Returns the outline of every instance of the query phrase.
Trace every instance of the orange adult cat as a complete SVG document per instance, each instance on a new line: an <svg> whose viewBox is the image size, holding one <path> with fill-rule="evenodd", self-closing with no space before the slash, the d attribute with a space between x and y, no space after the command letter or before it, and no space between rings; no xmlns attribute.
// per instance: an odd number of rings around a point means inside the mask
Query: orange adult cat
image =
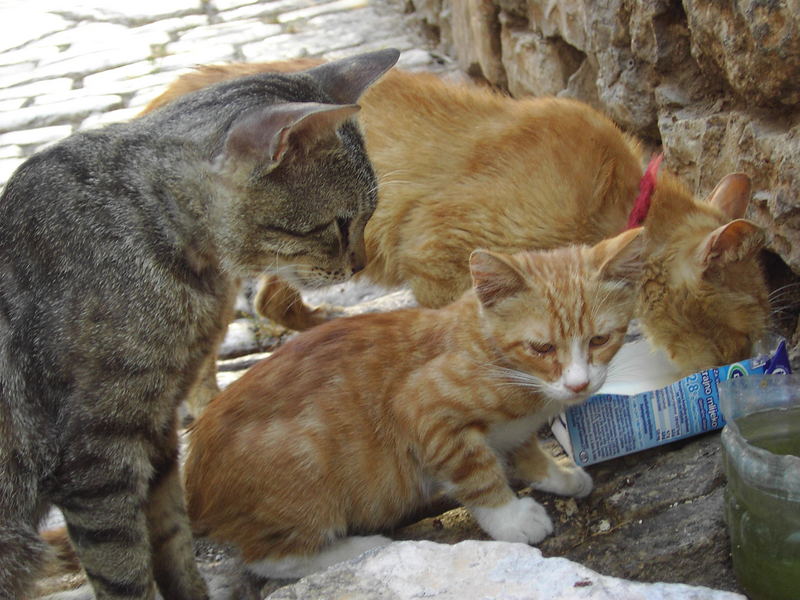
<svg viewBox="0 0 800 600"><path fill-rule="evenodd" d="M347 537L353 533L368 534L390 527L441 489L467 507L483 529L495 539L536 544L554 529L543 507L529 497L518 498L509 485L509 477L529 483L539 490L581 497L592 491L591 476L575 465L561 465L539 448L535 431L552 416L594 394L605 380L607 365L622 343L633 309L641 261L641 229L633 229L593 247L581 246L509 255L476 249L468 260L475 289L441 310L420 308L337 319L300 334L221 392L192 426L185 472L188 510L196 533L237 545L250 571L269 577L299 577L387 542L383 536Z"/></svg>
<svg viewBox="0 0 800 600"><path fill-rule="evenodd" d="M408 284L421 305L438 308L457 298L469 286L468 255L478 247L509 253L534 248L552 248L571 243L595 243L624 229L642 177L642 157L637 142L620 131L610 119L588 105L568 99L544 98L512 99L479 86L448 83L432 74L392 70L363 96L359 118L364 129L367 149L379 179L379 203L364 232L369 264L358 276L388 287ZM664 349L683 374L745 358L765 329L770 312L766 285L756 257L764 241L760 228L743 218L749 201L750 185L746 175L728 175L707 202L697 201L675 177L662 169L655 188L650 218L645 222L648 260L636 313L650 339ZM271 70L297 70L321 62L313 58L283 62L207 66L182 76L148 108L153 108L187 92L224 79ZM304 329L325 320L326 314L305 307L297 291L271 276L256 299L259 312L293 328Z"/></svg>

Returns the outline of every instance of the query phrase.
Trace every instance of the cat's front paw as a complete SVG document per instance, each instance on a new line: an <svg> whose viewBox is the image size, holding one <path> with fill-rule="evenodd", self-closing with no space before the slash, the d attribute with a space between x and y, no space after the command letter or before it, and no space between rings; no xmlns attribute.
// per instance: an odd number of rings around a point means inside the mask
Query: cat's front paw
<svg viewBox="0 0 800 600"><path fill-rule="evenodd" d="M536 544L553 532L553 525L544 508L530 497L515 499L502 506L493 508L474 507L470 510L482 528L493 538L501 541L518 542Z"/></svg>
<svg viewBox="0 0 800 600"><path fill-rule="evenodd" d="M593 481L591 476L583 469L577 466L571 476L571 484L568 488L566 495L579 498L583 498L589 495L593 489Z"/></svg>
<svg viewBox="0 0 800 600"><path fill-rule="evenodd" d="M531 482L531 487L538 490L570 497L582 498L588 496L591 492L593 488L593 481L590 475L583 469L575 465L567 467L553 464L548 470L547 476L542 480Z"/></svg>

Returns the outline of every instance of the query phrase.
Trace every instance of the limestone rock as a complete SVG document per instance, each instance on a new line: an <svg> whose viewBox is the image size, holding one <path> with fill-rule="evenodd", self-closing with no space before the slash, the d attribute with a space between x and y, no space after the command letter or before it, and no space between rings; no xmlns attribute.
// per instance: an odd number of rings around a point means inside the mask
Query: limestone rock
<svg viewBox="0 0 800 600"><path fill-rule="evenodd" d="M721 469L719 433L706 435L593 465L585 469L594 478L595 488L586 499L563 498L525 488L519 490L519 494L532 496L545 507L554 524L555 532L538 545L545 556L564 557L604 574L637 581L682 583L732 591L738 591L729 556L729 544L723 513L724 476ZM394 539L427 540L452 544L466 539L489 540L466 509L442 500L429 510L426 517L392 533ZM557 441L544 439L544 445L554 454L561 453Z"/></svg>
<svg viewBox="0 0 800 600"><path fill-rule="evenodd" d="M465 0L451 4L454 46L465 49L458 56L461 69L472 75L481 75L494 85L504 86L506 82L505 73L500 58L499 24L497 18L497 9L492 3L481 0Z"/></svg>
<svg viewBox="0 0 800 600"><path fill-rule="evenodd" d="M645 584L621 580L599 574L563 558L544 558L539 550L523 544L467 541L452 546L426 542L397 542L369 552L352 561L335 566L322 573L309 576L270 595L268 600L296 600L314 598L361 600L401 600L432 597L443 600L462 600L466 598L491 598L499 600L546 600L588 598L595 600L631 600L645 598L652 600L744 600L742 595L679 584Z"/></svg>
<svg viewBox="0 0 800 600"><path fill-rule="evenodd" d="M765 2L758 0L745 0L732 3L709 0L683 0L692 39L692 52L705 72L724 80L736 94L752 105L772 106L776 104L792 106L800 102L800 7L797 1L779 2Z"/></svg>

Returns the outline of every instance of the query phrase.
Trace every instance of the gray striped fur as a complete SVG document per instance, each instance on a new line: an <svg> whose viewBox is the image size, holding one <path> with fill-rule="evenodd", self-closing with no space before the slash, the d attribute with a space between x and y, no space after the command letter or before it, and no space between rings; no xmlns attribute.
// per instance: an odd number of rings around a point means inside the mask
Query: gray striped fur
<svg viewBox="0 0 800 600"><path fill-rule="evenodd" d="M363 266L363 227L376 205L375 179L351 114L360 93L396 61L398 52L389 50L354 57L296 74L266 74L234 80L191 94L138 120L74 135L32 157L15 172L0 198L0 599L17 599L27 594L44 551L36 527L51 505L60 507L97 599L153 599L157 588L169 600L199 600L207 597L206 587L195 566L177 464L176 408L194 384L200 367L223 334L238 278L276 267L307 286L343 280Z"/></svg>

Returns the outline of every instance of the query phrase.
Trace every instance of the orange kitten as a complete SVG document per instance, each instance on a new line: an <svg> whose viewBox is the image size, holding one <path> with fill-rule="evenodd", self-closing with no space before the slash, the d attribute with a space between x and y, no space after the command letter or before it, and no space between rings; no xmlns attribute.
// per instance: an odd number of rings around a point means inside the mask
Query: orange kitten
<svg viewBox="0 0 800 600"><path fill-rule="evenodd" d="M442 309L410 309L338 319L299 335L224 390L192 426L185 474L188 508L195 532L238 546L250 571L269 577L299 577L389 541L373 533L396 524L440 488L466 506L486 533L499 540L537 543L554 530L544 508L530 497L518 498L509 485L509 477L553 493L582 497L592 490L591 476L573 464L561 465L539 448L535 431L567 406L584 401L604 383L608 363L622 344L634 304L642 241L639 228L594 245L509 255L476 249L468 260L475 289Z"/></svg>
<svg viewBox="0 0 800 600"><path fill-rule="evenodd" d="M512 99L479 86L448 83L432 74L392 70L362 97L359 119L364 129L367 149L380 183L378 205L364 232L369 264L358 276L388 287L408 284L421 305L439 308L459 297L469 286L468 255L479 246L506 253L578 243L595 243L624 229L642 177L642 157L638 144L599 111L579 101L555 98ZM749 183L745 175L728 176L711 202L697 201L675 177L663 169L657 179L651 215L645 223L648 246L648 277L661 283L645 286L636 313L656 344L662 347L684 373L745 358L765 328L769 313L765 282L756 258L764 236L756 225L742 220L749 200ZM325 320L328 315L305 306L297 291L278 278L266 278L256 301L259 312L290 327L304 330ZM295 61L209 66L180 77L150 108L189 91L224 79L269 70L297 70L318 63L314 58ZM715 242L726 248L722 253L711 248Z"/></svg>

